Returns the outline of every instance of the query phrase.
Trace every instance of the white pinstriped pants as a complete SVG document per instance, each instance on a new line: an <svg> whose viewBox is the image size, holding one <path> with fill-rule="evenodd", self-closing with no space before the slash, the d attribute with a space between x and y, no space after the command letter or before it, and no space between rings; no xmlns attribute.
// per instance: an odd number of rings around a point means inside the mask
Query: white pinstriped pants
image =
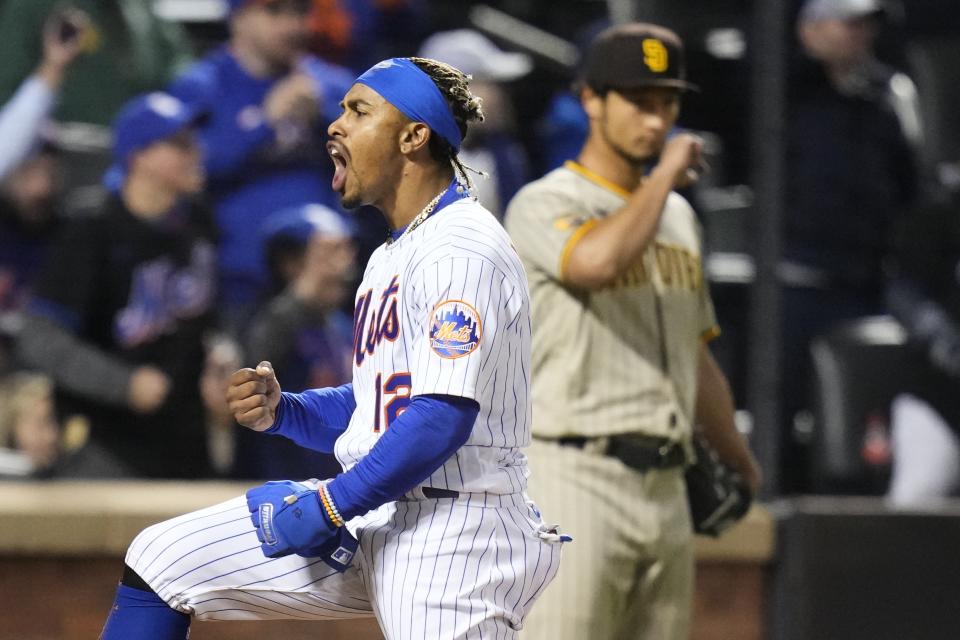
<svg viewBox="0 0 960 640"><path fill-rule="evenodd" d="M521 495L462 494L458 499L410 500L390 503L348 524L358 536L359 548L352 567L341 575L321 560L289 556L272 560L262 555L243 496L148 527L130 545L125 561L170 605L201 620L338 619L376 616L387 640L428 639L514 638L532 604L557 572L561 545L545 532L538 511Z"/></svg>

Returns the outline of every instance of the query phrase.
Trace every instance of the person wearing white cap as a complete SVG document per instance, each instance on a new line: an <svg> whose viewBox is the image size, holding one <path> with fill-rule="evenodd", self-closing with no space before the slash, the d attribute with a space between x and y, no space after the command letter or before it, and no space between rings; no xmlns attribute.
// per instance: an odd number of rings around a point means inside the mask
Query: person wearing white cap
<svg viewBox="0 0 960 640"><path fill-rule="evenodd" d="M783 228L784 282L782 319L784 375L780 395L784 426L783 491L808 491L810 480L801 444L793 440L791 425L809 409L808 389L813 389L809 344L839 322L884 312L883 289L891 235L897 220L909 214L919 190L915 148L920 130L915 91L908 77L878 61L875 51L876 39L887 22L896 16L891 5L874 0L809 0L800 8L796 28L802 55L797 56L789 78L786 130L785 218Z"/></svg>
<svg viewBox="0 0 960 640"><path fill-rule="evenodd" d="M860 18L865 16L885 13L888 9L885 3L881 0L808 0L803 6L801 13L801 19L807 21L830 19L843 19Z"/></svg>
<svg viewBox="0 0 960 640"><path fill-rule="evenodd" d="M471 128L470 134L464 141L460 156L464 164L488 177L475 182L478 198L485 207L500 218L508 201L530 177L529 163L525 150L516 138L517 124L513 106L504 84L521 79L533 70L533 60L525 53L503 51L481 33L469 28L434 33L422 43L419 55L447 63L472 76L471 87L475 95L483 100L485 120Z"/></svg>
<svg viewBox="0 0 960 640"><path fill-rule="evenodd" d="M481 33L471 29L458 29L433 34L424 41L420 50L422 56L443 61L473 76L473 82L492 81L512 81L527 75L533 68L532 58L523 52L506 52L502 50Z"/></svg>
<svg viewBox="0 0 960 640"><path fill-rule="evenodd" d="M808 0L801 9L797 27L799 40L807 54L824 65L832 81L840 88L853 79L849 77L873 59L873 47L881 22L887 11L884 4L877 0Z"/></svg>

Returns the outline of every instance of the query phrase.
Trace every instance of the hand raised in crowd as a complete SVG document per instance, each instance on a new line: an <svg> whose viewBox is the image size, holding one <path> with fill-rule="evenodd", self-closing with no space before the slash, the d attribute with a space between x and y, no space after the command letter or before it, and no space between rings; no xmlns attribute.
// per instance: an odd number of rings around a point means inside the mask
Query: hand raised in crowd
<svg viewBox="0 0 960 640"><path fill-rule="evenodd" d="M281 390L270 362L262 361L255 368L244 368L237 371L231 376L227 394L227 401L234 418L239 424L257 431L265 431L273 425L281 395Z"/></svg>
<svg viewBox="0 0 960 640"><path fill-rule="evenodd" d="M135 411L142 414L151 414L161 407L166 400L172 384L169 376L153 366L145 365L135 369L130 378L128 393L128 404Z"/></svg>
<svg viewBox="0 0 960 640"><path fill-rule="evenodd" d="M319 113L319 102L317 86L313 79L301 72L295 72L275 84L265 99L263 107L266 119L273 125L286 121L291 121L305 124L313 121Z"/></svg>
<svg viewBox="0 0 960 640"><path fill-rule="evenodd" d="M703 141L699 136L687 133L680 133L667 141L661 154L658 166L670 171L674 178L674 184L677 189L687 187L697 182L700 173L705 167L702 157Z"/></svg>
<svg viewBox="0 0 960 640"><path fill-rule="evenodd" d="M59 87L66 69L84 50L85 36L90 28L90 20L86 13L78 9L70 8L54 13L47 21L43 29L43 59L37 74L53 88Z"/></svg>

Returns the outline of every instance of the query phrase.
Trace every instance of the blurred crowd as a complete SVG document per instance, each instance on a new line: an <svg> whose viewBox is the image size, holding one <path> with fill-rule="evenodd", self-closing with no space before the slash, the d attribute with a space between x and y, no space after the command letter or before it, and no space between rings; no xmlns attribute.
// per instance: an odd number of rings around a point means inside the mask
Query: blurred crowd
<svg viewBox="0 0 960 640"><path fill-rule="evenodd" d="M487 176L477 181L480 200L499 218L519 187L578 154L588 123L570 86L577 69L548 47L482 32L469 20L474 3L419 0L222 0L219 17L200 24L175 20L147 0L0 0L0 310L0 477L282 478L333 475L336 461L279 439L258 437L233 425L223 399L228 377L237 368L270 359L287 391L342 384L350 379L352 292L367 258L388 232L376 211L340 209L324 144L327 126L340 112L339 101L359 72L384 57L418 55L451 63L474 77L470 87L483 99L486 120L464 141L463 164ZM905 46L902 7L877 0L810 0L794 2L787 87L785 211L781 273L783 292L783 461L787 492L809 489L800 425L812 406L811 343L840 322L893 313L922 357L923 383L907 384L892 416L937 436L901 438L905 452L916 442L934 443L944 462L918 481L899 479L901 495L956 491L960 409L952 389L960 375L958 148L931 159L927 137L938 112L917 88L920 73ZM679 121L707 138L712 172L689 196L703 222L711 252L728 252L715 214L748 180L744 141L749 118L739 86L716 78L745 78L751 52L745 25L724 24L722 9L743 17L750 2L719 2L715 29L675 17L684 13L656 1L633 17L667 23L692 44L691 75L703 87ZM611 21L604 3L489 2L563 38L574 49ZM723 315L743 293L717 288L719 320L733 343L725 363L742 401L743 311ZM939 241L936 253L895 238L922 237Z"/></svg>

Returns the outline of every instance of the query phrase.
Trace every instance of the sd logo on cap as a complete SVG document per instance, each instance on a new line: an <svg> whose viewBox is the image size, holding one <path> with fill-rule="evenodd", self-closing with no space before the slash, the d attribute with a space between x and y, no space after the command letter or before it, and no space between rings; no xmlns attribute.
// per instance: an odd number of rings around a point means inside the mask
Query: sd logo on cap
<svg viewBox="0 0 960 640"><path fill-rule="evenodd" d="M582 81L593 90L601 93L611 89L625 89L652 86L672 87L682 90L697 90L696 86L686 81L686 68L682 41L672 30L648 23L630 23L609 28L599 34L588 49L582 72Z"/></svg>

